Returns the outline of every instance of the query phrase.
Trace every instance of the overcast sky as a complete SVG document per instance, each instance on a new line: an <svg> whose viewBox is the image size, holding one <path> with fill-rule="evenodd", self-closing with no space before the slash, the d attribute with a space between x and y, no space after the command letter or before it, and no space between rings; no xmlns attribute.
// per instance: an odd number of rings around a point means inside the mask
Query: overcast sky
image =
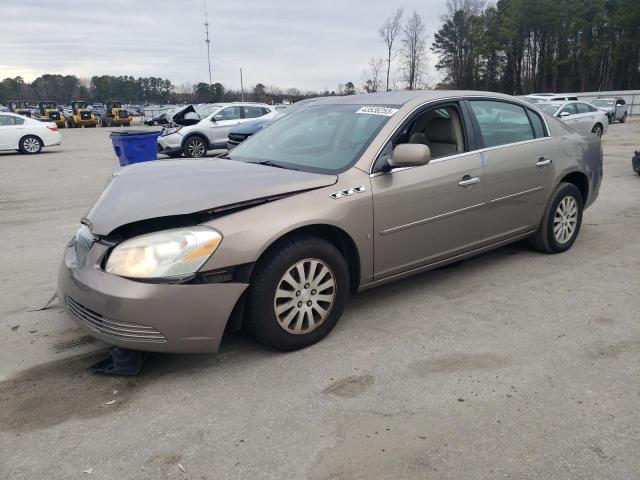
<svg viewBox="0 0 640 480"><path fill-rule="evenodd" d="M164 77L171 79L175 85L208 81L208 73L203 21L203 0L0 0L0 79L20 75L29 81L44 73L74 74L83 77L104 74ZM404 6L406 16L414 9L423 17L427 31L429 48L440 23L440 17L446 10L446 0L405 0L401 1L361 0L208 0L214 83L218 81L231 88L239 88L239 67L243 68L245 86L258 83L303 89L336 89L338 83L353 81L359 88L362 84L362 72L371 57L385 57L385 48L376 30L395 8ZM434 58L428 48L429 56L428 74L436 79Z"/></svg>

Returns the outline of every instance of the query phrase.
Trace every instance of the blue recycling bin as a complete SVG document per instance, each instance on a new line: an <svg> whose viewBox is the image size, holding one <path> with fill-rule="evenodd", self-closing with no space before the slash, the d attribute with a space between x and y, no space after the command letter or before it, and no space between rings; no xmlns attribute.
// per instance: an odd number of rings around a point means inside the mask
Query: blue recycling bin
<svg viewBox="0 0 640 480"><path fill-rule="evenodd" d="M115 131L110 134L115 154L118 158L120 166L126 166L131 164L157 160L157 139L161 132L157 131L133 130L123 130L121 131Z"/></svg>

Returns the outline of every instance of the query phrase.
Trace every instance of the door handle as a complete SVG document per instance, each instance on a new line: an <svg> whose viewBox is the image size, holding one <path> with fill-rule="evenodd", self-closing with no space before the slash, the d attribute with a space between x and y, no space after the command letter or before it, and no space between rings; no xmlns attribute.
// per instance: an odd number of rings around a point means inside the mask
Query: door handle
<svg viewBox="0 0 640 480"><path fill-rule="evenodd" d="M458 185L464 187L479 183L481 178L477 177L471 177L467 175L465 175L462 180L458 182Z"/></svg>
<svg viewBox="0 0 640 480"><path fill-rule="evenodd" d="M552 164L552 160L550 159L545 159L544 157L540 157L536 164L536 166L540 167L544 167L549 165Z"/></svg>

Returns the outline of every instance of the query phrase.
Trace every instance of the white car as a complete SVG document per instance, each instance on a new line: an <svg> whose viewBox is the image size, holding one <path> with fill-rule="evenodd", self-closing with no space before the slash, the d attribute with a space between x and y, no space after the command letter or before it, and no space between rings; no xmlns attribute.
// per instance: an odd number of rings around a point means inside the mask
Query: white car
<svg viewBox="0 0 640 480"><path fill-rule="evenodd" d="M237 124L258 119L269 119L275 117L278 112L274 106L256 103L228 103L197 106L190 105L167 113L167 120L172 124L164 128L158 140L158 152L173 157L178 157L183 154L187 157L204 157L209 149L226 149L229 131Z"/></svg>
<svg viewBox="0 0 640 480"><path fill-rule="evenodd" d="M607 131L609 123L607 113L588 103L576 101L569 101L567 102L553 102L536 104L536 106L546 113L560 119L573 129L582 133L592 133L601 137Z"/></svg>
<svg viewBox="0 0 640 480"><path fill-rule="evenodd" d="M570 101L576 101L579 99L575 96L568 96L564 94L546 93L535 93L529 95L521 96L524 100L531 104L535 104L551 102Z"/></svg>
<svg viewBox="0 0 640 480"><path fill-rule="evenodd" d="M35 154L40 152L42 148L61 144L61 135L55 123L51 122L43 122L8 112L0 112L0 151L5 150L17 150L24 154Z"/></svg>

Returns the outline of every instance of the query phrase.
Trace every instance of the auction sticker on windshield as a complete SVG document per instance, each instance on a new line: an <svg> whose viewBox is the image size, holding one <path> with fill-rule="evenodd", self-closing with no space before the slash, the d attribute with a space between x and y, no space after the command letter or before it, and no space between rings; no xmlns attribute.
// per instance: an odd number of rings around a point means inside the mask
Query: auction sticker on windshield
<svg viewBox="0 0 640 480"><path fill-rule="evenodd" d="M383 107L369 106L365 106L356 111L356 113L367 114L380 115L387 116L391 116L400 109L394 108Z"/></svg>

